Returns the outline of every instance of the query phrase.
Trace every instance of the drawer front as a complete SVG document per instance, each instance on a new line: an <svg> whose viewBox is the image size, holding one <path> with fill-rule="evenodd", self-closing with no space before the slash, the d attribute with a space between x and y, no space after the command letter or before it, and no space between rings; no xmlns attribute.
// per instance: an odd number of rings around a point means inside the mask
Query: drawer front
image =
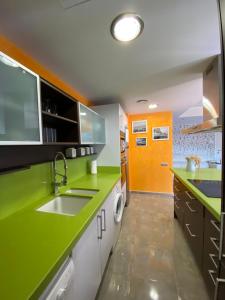
<svg viewBox="0 0 225 300"><path fill-rule="evenodd" d="M181 225L182 226L183 226L184 210L183 205L183 201L179 200L178 199L175 194L174 199L174 211L176 216L178 220Z"/></svg>
<svg viewBox="0 0 225 300"><path fill-rule="evenodd" d="M218 221L210 214L206 208L205 210L204 233L204 246L203 269L203 274L206 285L208 289L210 299L213 299L214 294L217 275L218 269L218 261L219 247L220 229L220 225Z"/></svg>
<svg viewBox="0 0 225 300"><path fill-rule="evenodd" d="M183 198L185 202L185 206L187 210L187 212L192 213L196 214L195 215L199 214L203 215L203 206L194 196L191 192L185 189L184 192Z"/></svg>
<svg viewBox="0 0 225 300"><path fill-rule="evenodd" d="M200 269L202 269L202 265L203 247L203 216L198 219L199 218L194 217L190 214L186 214L186 210L184 213L184 229L185 235L198 265L199 265Z"/></svg>
<svg viewBox="0 0 225 300"><path fill-rule="evenodd" d="M220 231L220 223L209 213L207 209L205 211L205 224L204 226L205 238L204 245L206 250L207 248L208 253L212 253L217 255L218 256L219 247Z"/></svg>
<svg viewBox="0 0 225 300"><path fill-rule="evenodd" d="M178 221L183 228L184 210L184 205L183 196L182 196L184 188L182 183L175 177L174 178L174 215L177 217Z"/></svg>
<svg viewBox="0 0 225 300"><path fill-rule="evenodd" d="M184 208L185 220L186 224L190 224L189 228L191 227L192 230L196 236L202 236L203 234L203 225L204 220L203 218L204 210L203 206L189 191L185 190L184 193ZM187 230L187 225L186 228Z"/></svg>
<svg viewBox="0 0 225 300"><path fill-rule="evenodd" d="M205 277L205 273L204 276L204 277L208 290L210 299L213 300L214 300L216 285L218 285L218 286L217 295L217 300L224 300L225 298L225 282L221 282L218 284L217 281L217 271L209 270L208 273L208 278ZM225 279L225 269L223 266L221 269L221 278L224 279Z"/></svg>
<svg viewBox="0 0 225 300"><path fill-rule="evenodd" d="M217 275L217 269L215 266L216 261L215 260L214 258L210 258L209 253L204 253L203 264L203 275L204 279L208 292L210 299L213 299L214 294Z"/></svg>
<svg viewBox="0 0 225 300"><path fill-rule="evenodd" d="M225 283L220 283L218 290L218 300L224 300L225 298ZM225 279L225 268L223 267L222 266L221 273L221 278L224 279Z"/></svg>
<svg viewBox="0 0 225 300"><path fill-rule="evenodd" d="M184 185L179 181L180 180L176 178L178 177L174 177L174 183L173 187L175 196L176 194L179 198L179 194L180 196L182 195L184 190Z"/></svg>

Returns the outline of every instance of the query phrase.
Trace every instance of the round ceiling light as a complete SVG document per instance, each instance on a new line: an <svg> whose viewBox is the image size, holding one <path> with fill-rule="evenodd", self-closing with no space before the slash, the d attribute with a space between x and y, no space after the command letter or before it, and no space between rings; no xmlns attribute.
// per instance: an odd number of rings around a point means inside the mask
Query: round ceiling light
<svg viewBox="0 0 225 300"><path fill-rule="evenodd" d="M137 15L133 13L123 13L125 14L121 14L114 19L111 25L111 33L113 37L114 38L119 41L124 42L128 42L133 40L139 36L143 30L144 26L144 23L141 18Z"/></svg>
<svg viewBox="0 0 225 300"><path fill-rule="evenodd" d="M155 109L159 106L156 104L151 104L147 107L149 107L149 109L153 110L151 109Z"/></svg>

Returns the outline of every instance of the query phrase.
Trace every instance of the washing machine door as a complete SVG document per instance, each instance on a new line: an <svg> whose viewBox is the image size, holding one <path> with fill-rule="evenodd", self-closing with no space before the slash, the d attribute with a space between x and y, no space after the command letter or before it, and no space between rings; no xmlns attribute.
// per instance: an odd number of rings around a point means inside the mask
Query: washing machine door
<svg viewBox="0 0 225 300"><path fill-rule="evenodd" d="M117 193L115 197L114 204L114 219L115 223L120 223L122 219L123 212L124 206L123 194L121 193Z"/></svg>

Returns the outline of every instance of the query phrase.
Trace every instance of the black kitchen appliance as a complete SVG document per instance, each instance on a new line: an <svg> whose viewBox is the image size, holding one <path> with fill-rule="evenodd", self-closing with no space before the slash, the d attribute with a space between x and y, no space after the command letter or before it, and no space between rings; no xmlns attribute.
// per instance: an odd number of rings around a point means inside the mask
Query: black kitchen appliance
<svg viewBox="0 0 225 300"><path fill-rule="evenodd" d="M198 190L202 192L205 196L213 198L221 198L221 181L213 180L198 180L188 179L189 182L195 186Z"/></svg>

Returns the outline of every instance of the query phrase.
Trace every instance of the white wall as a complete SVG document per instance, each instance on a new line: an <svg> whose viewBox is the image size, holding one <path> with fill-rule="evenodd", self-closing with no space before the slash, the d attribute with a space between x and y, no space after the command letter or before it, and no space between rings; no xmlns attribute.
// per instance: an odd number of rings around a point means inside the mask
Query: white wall
<svg viewBox="0 0 225 300"><path fill-rule="evenodd" d="M99 166L120 166L120 133L119 116L120 118L119 111L119 104L108 104L110 105L105 105L95 106L91 108L96 111L98 113L105 118L106 126L106 145L104 146L100 145L96 146L97 150L99 154L97 160Z"/></svg>

